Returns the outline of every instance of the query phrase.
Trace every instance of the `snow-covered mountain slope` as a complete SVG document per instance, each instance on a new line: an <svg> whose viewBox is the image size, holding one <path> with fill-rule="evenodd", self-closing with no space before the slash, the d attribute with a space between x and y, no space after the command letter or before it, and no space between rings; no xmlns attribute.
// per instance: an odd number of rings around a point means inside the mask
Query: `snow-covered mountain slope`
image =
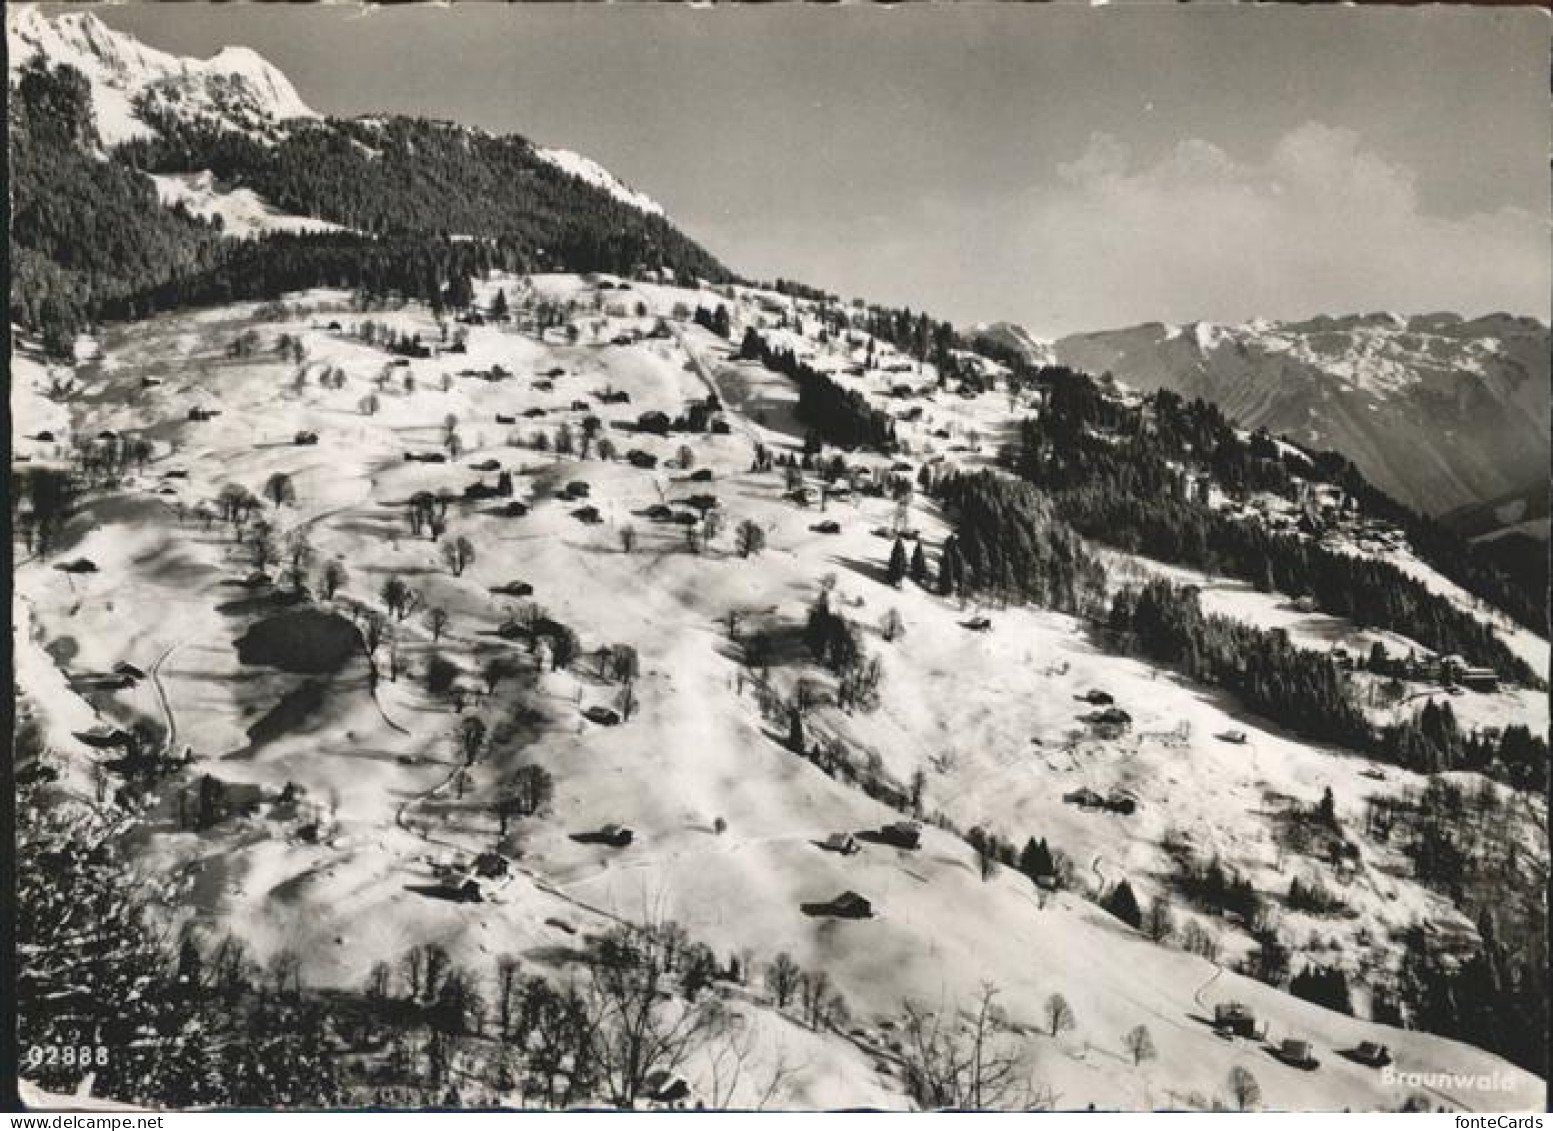
<svg viewBox="0 0 1553 1131"><path fill-rule="evenodd" d="M1000 321L991 323L978 323L972 329L971 334L975 339L990 342L1016 350L1033 364L1040 365L1055 364L1056 358L1051 340L1036 337L1018 324Z"/></svg>
<svg viewBox="0 0 1553 1131"><path fill-rule="evenodd" d="M220 217L224 234L231 237L244 238L266 232L308 232L345 230L340 226L317 218L289 215L278 211L250 188L226 189L217 184L209 170L198 173L151 175L161 201L166 206L182 205L189 213L207 219Z"/></svg>
<svg viewBox="0 0 1553 1131"><path fill-rule="evenodd" d="M1150 323L1124 329L1072 335L1055 342L1055 356L1063 363L1099 374L1107 371L1142 392L1162 388L1215 401L1247 427L1263 427L1314 447L1343 451L1377 486L1432 515L1506 494L1546 474L1549 461L1549 330L1535 319L1498 314L1468 320L1449 313L1409 317L1379 314L1283 323L1260 321L1234 326L1199 323L1180 326Z"/></svg>
<svg viewBox="0 0 1553 1131"><path fill-rule="evenodd" d="M542 159L587 183L603 190L619 201L650 215L664 215L664 209L652 199L622 182L605 168L590 158L569 150L549 148L536 148L535 152Z"/></svg>
<svg viewBox="0 0 1553 1131"><path fill-rule="evenodd" d="M879 348L883 363L860 377L843 368L856 343L779 328L781 295L682 288L605 276L497 275L474 284L480 310L510 305L514 319L461 325L462 349L392 367L389 354L354 331L364 318L345 291L296 294L289 305L231 304L114 326L76 370L80 396L26 409L18 419L57 436L147 435L154 456L118 489L89 499L65 536L98 570L76 577L37 559L18 566L19 685L85 790L98 754L72 734L150 717L192 748L198 772L277 792L289 781L330 807L330 831L309 840L272 815L195 833L172 827L173 786L137 861L154 873L189 877L185 900L168 912L236 933L262 962L290 947L303 957L306 985L347 992L415 945L434 942L480 972L504 949L523 954L526 972L570 977L577 940L657 905L699 941L762 967L784 952L843 992L852 1016L843 1031L791 1027L756 979L736 991L804 1066L775 1101L785 1108L908 1105L896 1055L904 1000L953 1014L991 982L1047 1102L1066 1107L1210 1107L1237 1066L1255 1073L1269 1108L1398 1108L1418 1089L1344 1055L1366 1039L1389 1044L1399 1073L1452 1077L1429 1101L1474 1111L1541 1106L1544 1082L1479 1049L1365 1019L1369 989L1389 979L1401 931L1420 918L1447 937L1470 937L1472 920L1410 877L1397 847L1365 831L1367 804L1417 793L1422 776L1281 733L1230 699L1128 657L1099 651L1077 619L1031 608L987 609L988 633L967 632L964 607L884 575L896 502L863 492L818 512L789 496L785 475L751 471L755 445L796 454L804 441L792 385L676 312L728 303L734 330L758 327L882 403L899 383L935 386L935 373ZM759 692L723 626L741 609L744 634L789 638L822 588L859 623L885 672L877 711L814 707L808 731L894 782L921 772L928 809L1007 838L1046 837L1073 861L1069 891L1045 891L1006 867L987 876L953 827L928 826L916 851L866 841L857 853L824 851L830 833L874 829L900 814L788 748L759 705L819 673L799 657L774 664ZM294 484L295 498L266 512L278 538L304 535L315 565L346 563L342 592L308 599L320 614L376 607L382 581L399 574L449 620L438 636L418 616L394 622L404 673L371 686L359 655L321 681L317 707L296 718L285 705L309 677L246 657L239 640L289 607L286 593L233 598L253 566L250 547L197 520L227 484L260 486L279 474ZM1180 846L1238 870L1277 906L1296 876L1340 888L1349 912L1319 917L1292 909L1278 921L1302 960L1343 967L1360 991L1360 1016L1340 1015L1232 971L1252 942L1245 925L1178 903L1180 920L1216 939L1217 960L1151 941L1086 900L1126 876L1144 900L1170 895ZM499 635L516 579L591 652L607 642L641 649L633 712L616 726L594 725L583 711L621 702L591 662L557 669ZM554 806L501 841L520 863L512 881L482 904L438 898L433 864L488 849L497 833L488 805L528 763L555 775ZM993 392L922 400L925 418L900 424L915 453L966 468L1027 408ZM515 664L499 691L472 703L497 738L450 798L456 710L423 676L439 655L472 687L493 656ZM406 535L400 508L417 490L459 492L504 468L525 512L466 496L449 508L450 531L477 551L455 576L429 540ZM1362 856L1348 875L1311 847L1280 848L1281 818L1327 790ZM1312 1040L1320 1067L1292 1068L1256 1041L1214 1035L1214 1005L1246 1003L1274 1037ZM1306 620L1271 596L1219 585L1216 609L1347 642L1353 626ZM624 428L643 412L677 413L714 390L730 429L660 436ZM558 452L549 435L580 435L592 411L658 465ZM728 519L697 553L653 507L713 495ZM1085 732L1091 690L1102 689L1135 718L1134 733L1109 740ZM156 680L84 699L80 677L126 661L154 668ZM438 341L433 312L412 303L371 312L376 325ZM1513 816L1524 863L1547 857L1538 800ZM941 546L950 528L936 506L917 497L904 517L927 545ZM813 908L848 889L874 903L872 919L841 922ZM434 448L451 416L463 451L441 465L403 459L405 450ZM1082 788L1136 799L1128 815L1079 808L1065 797ZM1120 1043L1140 1023L1152 1032L1158 1059L1135 1064ZM746 519L766 534L767 551L741 557L730 532ZM1070 1003L1075 1027L1053 1035L1041 1021L1052 994ZM588 840L606 822L636 830L624 850ZM598 522L584 521L561 487L585 482ZM539 331L540 307L598 312ZM907 627L896 641L871 626L893 608ZM42 402L50 373L32 361L29 400ZM285 335L305 351L301 368L273 348ZM229 344L251 330L259 347L236 359ZM791 303L811 334L820 324L813 307ZM684 1074L703 1090L712 1073L694 1064ZM848 453L883 473L890 456ZM222 409L214 419L189 419L193 404Z"/></svg>
<svg viewBox="0 0 1553 1131"><path fill-rule="evenodd" d="M40 55L53 65L67 64L79 70L90 83L99 136L106 147L153 134L142 114L142 109L196 118L263 137L272 136L279 124L289 120L317 118L284 74L248 47L226 47L208 60L184 58L149 47L132 36L110 28L90 12L65 13L50 21L34 6L10 9L6 23L10 76Z"/></svg>
<svg viewBox="0 0 1553 1131"><path fill-rule="evenodd" d="M181 57L150 47L129 34L112 29L91 13L66 13L50 20L35 5L8 10L6 24L10 76L14 80L24 66L40 57L55 66L66 64L82 72L90 86L98 135L105 148L156 135L154 122L163 114L249 134L264 143L274 142L299 122L321 118L303 100L284 73L250 48L230 45L206 60ZM535 156L648 216L665 216L662 205L628 185L593 159L568 149L534 147ZM222 213L224 208L250 213L247 202L230 202L218 208L213 203L189 200L177 187L159 183L158 190L165 203L181 198L193 211Z"/></svg>

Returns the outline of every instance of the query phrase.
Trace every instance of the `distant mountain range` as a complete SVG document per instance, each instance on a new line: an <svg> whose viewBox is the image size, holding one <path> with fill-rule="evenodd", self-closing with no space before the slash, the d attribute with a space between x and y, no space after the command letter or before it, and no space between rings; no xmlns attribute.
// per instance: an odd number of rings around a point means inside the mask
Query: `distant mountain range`
<svg viewBox="0 0 1553 1131"><path fill-rule="evenodd" d="M1550 367L1548 327L1535 319L1501 314L1471 319L1440 313L1411 317L1388 314L1316 318L1302 322L1256 321L1240 325L1148 323L1124 329L1076 334L1053 341L1037 338L1006 322L980 328L980 333L1024 353L1033 363L1064 364L1114 378L1145 393L1160 388L1216 402L1248 428L1262 427L1311 447L1343 451L1383 490L1435 517L1500 498L1519 496L1547 481L1549 462Z"/></svg>

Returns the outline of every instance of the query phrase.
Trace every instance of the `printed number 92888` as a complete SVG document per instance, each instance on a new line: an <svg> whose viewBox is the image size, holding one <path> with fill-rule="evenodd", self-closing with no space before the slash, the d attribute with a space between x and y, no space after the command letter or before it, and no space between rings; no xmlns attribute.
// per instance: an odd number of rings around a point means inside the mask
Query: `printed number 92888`
<svg viewBox="0 0 1553 1131"><path fill-rule="evenodd" d="M57 1045L36 1045L29 1047L25 1059L29 1067L47 1066L52 1067L82 1067L105 1066L109 1061L109 1047L104 1045L61 1046Z"/></svg>

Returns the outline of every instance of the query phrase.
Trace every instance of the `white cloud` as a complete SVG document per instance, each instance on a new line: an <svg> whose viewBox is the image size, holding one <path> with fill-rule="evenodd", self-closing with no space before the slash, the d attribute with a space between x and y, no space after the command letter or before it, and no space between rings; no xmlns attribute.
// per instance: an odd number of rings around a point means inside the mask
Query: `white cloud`
<svg viewBox="0 0 1553 1131"><path fill-rule="evenodd" d="M1106 134L1095 134L1083 154L1057 167L1057 185L1026 197L1015 220L1019 248L1032 264L1033 291L1023 304L1036 328L1065 331L1147 320L1239 320L1259 314L1290 318L1320 312L1457 310L1468 313L1502 309L1546 316L1550 279L1549 227L1545 218L1512 208L1455 217L1432 215L1420 205L1414 172L1367 149L1354 131L1311 122L1286 134L1261 161L1239 160L1205 140L1184 140L1152 165L1137 166L1125 146Z"/></svg>

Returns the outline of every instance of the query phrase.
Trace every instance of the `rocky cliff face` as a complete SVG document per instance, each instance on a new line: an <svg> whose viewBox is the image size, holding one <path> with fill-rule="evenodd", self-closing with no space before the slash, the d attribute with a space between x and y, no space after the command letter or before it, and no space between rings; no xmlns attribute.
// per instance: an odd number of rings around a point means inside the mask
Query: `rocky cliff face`
<svg viewBox="0 0 1553 1131"><path fill-rule="evenodd" d="M207 120L218 125L266 136L282 122L318 117L304 102L284 74L252 49L228 46L206 61L180 57L147 46L134 37L111 29L90 12L65 13L50 21L35 7L12 8L7 14L7 42L11 74L40 55L52 65L69 64L81 72L90 84L99 136L106 147L153 133L142 113L148 110Z"/></svg>
<svg viewBox="0 0 1553 1131"><path fill-rule="evenodd" d="M1549 328L1532 318L1496 315L1467 320L1447 313L1411 317L1383 314L1282 323L1260 321L1237 326L1150 324L1065 337L1031 355L1035 361L1055 360L1097 374L1107 372L1142 392L1162 388L1215 401L1247 427L1264 427L1305 444L1345 452L1377 485L1419 509L1436 515L1519 491L1549 474Z"/></svg>

